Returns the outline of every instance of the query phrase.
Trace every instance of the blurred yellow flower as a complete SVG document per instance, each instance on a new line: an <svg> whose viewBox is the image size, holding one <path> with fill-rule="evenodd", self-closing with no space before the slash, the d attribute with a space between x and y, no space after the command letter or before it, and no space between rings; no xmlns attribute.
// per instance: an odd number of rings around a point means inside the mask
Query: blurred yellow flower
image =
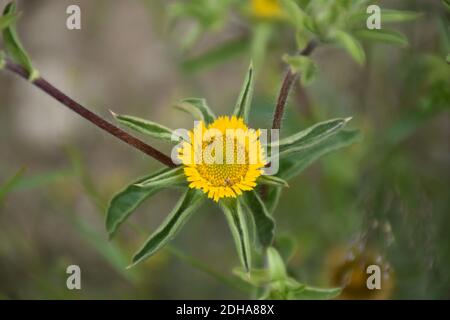
<svg viewBox="0 0 450 320"><path fill-rule="evenodd" d="M260 132L248 128L242 118L222 116L218 118L207 127L201 120L193 130L189 132L190 142L184 141L178 151L178 156L184 166L184 172L191 188L200 189L216 202L220 199L226 197L236 197L244 191L252 190L256 185L256 180L262 173L262 169L266 163L263 150L259 140Z"/></svg>
<svg viewBox="0 0 450 320"><path fill-rule="evenodd" d="M394 275L389 263L382 258L381 255L372 249L368 248L363 249L355 247L348 249L339 247L333 249L328 256L328 264L327 273L331 285L335 286L342 287L342 292L338 299L348 299L354 300L356 299L371 300L390 299L394 286ZM381 289L369 289L367 286L367 280L370 275L367 272L367 267L371 265L376 265L380 267L381 271Z"/></svg>
<svg viewBox="0 0 450 320"><path fill-rule="evenodd" d="M278 0L251 0L251 11L253 15L259 18L271 19L275 19L283 17L283 11L281 6Z"/></svg>

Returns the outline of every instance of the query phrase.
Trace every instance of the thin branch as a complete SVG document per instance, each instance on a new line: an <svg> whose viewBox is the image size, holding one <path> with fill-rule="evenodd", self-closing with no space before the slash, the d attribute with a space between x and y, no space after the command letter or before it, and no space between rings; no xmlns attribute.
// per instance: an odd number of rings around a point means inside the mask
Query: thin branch
<svg viewBox="0 0 450 320"><path fill-rule="evenodd" d="M284 78L280 91L278 98L277 103L274 114L272 129L280 129L286 103L290 91L294 82L298 79L299 75L298 73L294 72L289 68ZM317 45L317 43L315 40L311 40L303 50L298 54L305 56L310 55Z"/></svg>
<svg viewBox="0 0 450 320"><path fill-rule="evenodd" d="M67 107L95 125L131 146L152 157L168 167L175 167L176 165L172 162L171 158L146 143L122 130L84 107L60 91L47 81L41 77L31 82L37 87ZM28 73L24 68L8 60L6 62L5 69L10 71L20 76L25 79L28 79Z"/></svg>

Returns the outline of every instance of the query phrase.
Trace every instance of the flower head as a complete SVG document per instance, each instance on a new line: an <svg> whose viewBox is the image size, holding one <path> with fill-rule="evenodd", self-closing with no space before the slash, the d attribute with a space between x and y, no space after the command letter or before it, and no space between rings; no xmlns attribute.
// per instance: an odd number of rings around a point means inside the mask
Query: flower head
<svg viewBox="0 0 450 320"><path fill-rule="evenodd" d="M244 191L252 190L256 185L256 180L262 173L262 169L266 164L263 150L259 140L260 132L248 128L242 118L222 116L206 127L201 120L189 134L189 141L183 142L179 151L179 157L184 166L184 172L191 188L200 189L216 202L223 197L236 197Z"/></svg>
<svg viewBox="0 0 450 320"><path fill-rule="evenodd" d="M283 11L281 6L279 2L279 0L252 0L251 3L251 10L254 16L261 18L269 19L273 19L282 18L283 16Z"/></svg>

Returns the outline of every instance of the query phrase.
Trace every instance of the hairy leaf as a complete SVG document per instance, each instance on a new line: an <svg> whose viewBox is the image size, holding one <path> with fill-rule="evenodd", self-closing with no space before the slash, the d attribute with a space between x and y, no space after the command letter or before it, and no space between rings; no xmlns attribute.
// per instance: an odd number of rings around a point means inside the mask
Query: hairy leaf
<svg viewBox="0 0 450 320"><path fill-rule="evenodd" d="M172 140L173 131L166 127L157 123L136 117L127 115L121 115L111 112L114 117L119 123L124 125L140 133L162 140L177 143L175 142L179 142L179 136L177 140Z"/></svg>
<svg viewBox="0 0 450 320"><path fill-rule="evenodd" d="M140 250L134 255L131 267L148 258L162 248L175 237L182 227L187 221L193 212L197 210L203 202L205 198L201 191L189 189L180 199L173 210L160 226L148 239Z"/></svg>
<svg viewBox="0 0 450 320"><path fill-rule="evenodd" d="M145 200L160 190L167 187L173 187L183 183L183 175L180 168L173 169L164 169L141 179L133 183L117 194L112 199L107 210L106 219L106 228L111 239L122 222ZM139 186L140 183L144 186Z"/></svg>
<svg viewBox="0 0 450 320"><path fill-rule="evenodd" d="M235 199L224 199L219 202L222 209L225 215L231 231L238 253L241 263L245 271L249 272L251 268L251 249L249 232L247 222L242 208L240 202Z"/></svg>
<svg viewBox="0 0 450 320"><path fill-rule="evenodd" d="M322 156L328 153L350 145L359 140L361 137L359 130L342 130L335 135L321 141L313 146L303 149L302 152L293 154L289 157L280 159L280 168L277 175L284 179L288 180L297 175Z"/></svg>
<svg viewBox="0 0 450 320"><path fill-rule="evenodd" d="M240 93L233 113L236 116L244 119L245 122L248 122L248 118L250 111L253 92L254 82L253 78L254 74L252 63L250 65Z"/></svg>
<svg viewBox="0 0 450 320"><path fill-rule="evenodd" d="M270 215L265 205L256 192L257 191L252 190L244 193L244 202L250 214L253 218L255 223L256 231L260 243L264 248L271 245L274 238L274 234L275 224L273 219Z"/></svg>
<svg viewBox="0 0 450 320"><path fill-rule="evenodd" d="M208 106L205 99L201 98L188 98L182 100L174 106L175 107L186 112L190 113L195 119L204 121L207 125L214 121L216 117L212 110Z"/></svg>
<svg viewBox="0 0 450 320"><path fill-rule="evenodd" d="M279 157L282 158L290 154L299 152L316 144L338 133L347 123L351 118L340 118L319 123L313 126L299 132L286 138L282 139L277 143L279 146Z"/></svg>
<svg viewBox="0 0 450 320"><path fill-rule="evenodd" d="M289 187L288 182L283 179L276 176L263 175L258 178L258 184L269 185L279 187Z"/></svg>

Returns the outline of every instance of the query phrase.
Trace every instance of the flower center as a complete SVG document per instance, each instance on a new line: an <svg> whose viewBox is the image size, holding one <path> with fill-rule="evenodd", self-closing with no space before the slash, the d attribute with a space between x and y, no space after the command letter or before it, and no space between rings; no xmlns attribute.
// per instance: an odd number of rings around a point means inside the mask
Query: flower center
<svg viewBox="0 0 450 320"><path fill-rule="evenodd" d="M221 149L218 150L214 148L211 151L204 154L203 162L197 166L199 174L205 179L209 181L214 186L221 187L231 186L241 181L245 176L249 168L247 158L247 154L245 146L238 142L235 137L226 137ZM202 147L203 151L212 145L214 138L209 141L204 142ZM222 151L222 155L218 155L216 151Z"/></svg>
<svg viewBox="0 0 450 320"><path fill-rule="evenodd" d="M248 164L212 164L210 165L206 164L202 164L197 167L200 175L211 183L211 185L218 187L223 186L221 187L231 186L235 184L240 182L248 171Z"/></svg>

